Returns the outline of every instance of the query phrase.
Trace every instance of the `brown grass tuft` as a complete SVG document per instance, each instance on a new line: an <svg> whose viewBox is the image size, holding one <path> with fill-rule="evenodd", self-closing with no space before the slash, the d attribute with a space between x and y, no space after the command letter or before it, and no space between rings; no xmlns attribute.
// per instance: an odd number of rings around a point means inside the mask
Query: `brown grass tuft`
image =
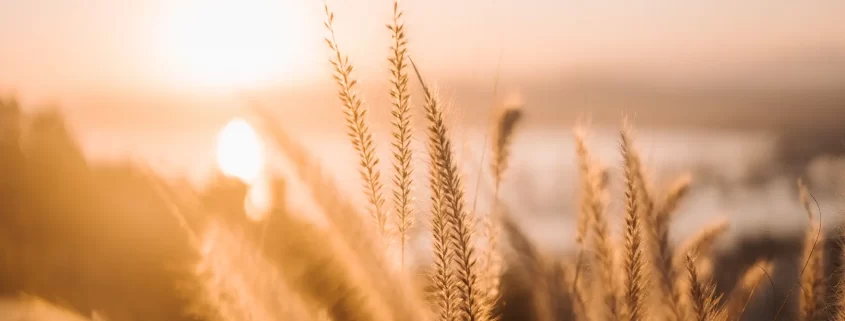
<svg viewBox="0 0 845 321"><path fill-rule="evenodd" d="M652 251L654 258L654 263L661 287L661 295L662 303L667 306L672 314L671 316L677 321L683 321L685 317L683 309L677 295L672 295L675 288L674 282L678 275L677 270L673 269L672 264L672 249L669 243L670 227L671 220L675 210L682 199L688 192L691 180L690 175L683 175L672 184L663 202L655 212L653 224L651 228L652 236L653 240L652 245Z"/></svg>
<svg viewBox="0 0 845 321"><path fill-rule="evenodd" d="M703 254L709 253L719 236L723 235L727 230L729 226L728 220L722 219L709 224L700 230L694 235L682 243L676 250L673 259L673 265L676 270L680 271L684 269L686 254L691 252Z"/></svg>
<svg viewBox="0 0 845 321"><path fill-rule="evenodd" d="M809 191L802 181L798 180L799 197L802 204L806 211L810 220L810 224L805 234L805 238L803 248L802 262L805 266L801 275L800 285L802 289L799 303L800 307L799 312L799 320L804 321L811 321L817 319L824 307L825 286L824 277L824 264L823 257L824 253L823 234L820 223L816 218L810 204L810 195Z"/></svg>
<svg viewBox="0 0 845 321"><path fill-rule="evenodd" d="M405 263L405 248L409 237L408 233L414 222L414 212L411 202L411 197L413 181L412 151L410 145L412 137L410 103L410 94L408 88L408 80L406 59L407 45L402 18L402 12L399 8L398 1L394 1L392 23L387 26L391 33L393 41L391 48L391 55L388 59L391 67L391 87L390 92L392 108L391 113L393 117L393 166L395 173L393 180L395 186L393 192L393 200L396 213L394 221L400 244L400 263L403 270Z"/></svg>
<svg viewBox="0 0 845 321"><path fill-rule="evenodd" d="M501 183L503 174L507 170L510 153L510 148L513 134L517 125L523 116L522 111L518 106L507 106L500 114L497 118L493 139L493 151L491 169L494 181L494 186L497 190Z"/></svg>
<svg viewBox="0 0 845 321"><path fill-rule="evenodd" d="M502 219L499 206L499 192L505 171L507 170L510 152L510 147L516 126L522 117L522 111L517 107L507 107L498 116L494 133L491 169L491 173L494 183L493 203L491 211L484 221L487 246L484 250L483 255L484 276L482 284L486 294L487 306L492 307L496 306L500 296L499 290L501 282L501 278L504 268L504 264L499 243L502 227Z"/></svg>
<svg viewBox="0 0 845 321"><path fill-rule="evenodd" d="M747 269L740 279L739 282L731 293L725 305L724 310L730 321L739 320L745 309L765 276L772 273L774 266L770 261L764 260L759 260Z"/></svg>
<svg viewBox="0 0 845 321"><path fill-rule="evenodd" d="M380 172L377 168L379 162L375 152L375 147L367 120L367 109L363 105L356 88L357 80L352 77L353 66L349 62L348 57L342 54L336 41L333 26L334 15L326 4L325 11L327 18L325 25L331 37L324 39L335 56L329 59L334 69L334 78L339 88L338 96L343 104L343 111L346 117L348 135L354 148L358 152L360 160L360 175L364 183L365 193L372 208L371 214L377 225L382 237L386 237L386 229L387 217L383 209L384 201L381 191Z"/></svg>
<svg viewBox="0 0 845 321"><path fill-rule="evenodd" d="M605 173L591 155L585 139L585 130L576 127L575 135L576 149L581 177L581 201L575 242L582 245L586 243L588 230L592 230L592 245L598 265L595 269L596 278L601 285L596 292L596 296L602 303L600 311L603 319L618 320L620 316L618 308L615 272L615 254L605 213L605 205L603 197L606 191ZM581 282L581 262L576 262L574 286L584 286ZM577 298L585 306L589 306L588 298ZM576 290L572 292L579 296L586 292L586 289Z"/></svg>
<svg viewBox="0 0 845 321"><path fill-rule="evenodd" d="M647 286L646 274L644 273L645 263L643 259L644 251L642 244L642 217L647 214L641 206L640 193L643 191L641 185L636 181L641 178L635 173L637 167L632 148L632 143L628 129L623 129L621 136L622 141L621 146L624 163L625 185L625 195L626 199L625 206L625 232L624 255L625 259L623 267L625 279L623 292L624 312L625 320L632 321L644 320L647 316L644 305L645 293Z"/></svg>
<svg viewBox="0 0 845 321"><path fill-rule="evenodd" d="M699 321L723 321L726 317L718 308L721 300L721 296L716 296L715 291L715 286L708 277L703 277L697 269L694 252L685 254L685 264L689 277L689 287L688 298L690 303L692 320Z"/></svg>
<svg viewBox="0 0 845 321"><path fill-rule="evenodd" d="M384 259L383 249L378 245L373 226L367 222L351 201L347 200L338 187L320 166L320 162L307 152L305 148L298 143L279 126L271 122L269 114L256 107L255 112L262 116L265 132L269 134L275 143L275 147L291 161L297 178L301 181L325 216L328 222L330 232L313 231L321 235L310 237L323 243L309 243L328 247L330 243L343 247L342 253L348 253L344 264L349 269L360 269L374 291L381 293L381 297L389 302L388 307L401 307L394 310L394 315L402 319L417 319L424 318L422 304L411 291L412 285L410 280L392 270ZM300 229L294 229L290 232L282 233L287 239L299 234L309 232L312 227L304 226ZM313 264L324 268L317 256L313 256ZM298 262L301 257L296 260L283 262L286 266ZM303 225L294 220L287 225ZM331 254L324 249L320 251ZM296 250L296 245L291 250Z"/></svg>
<svg viewBox="0 0 845 321"><path fill-rule="evenodd" d="M432 165L435 171L436 184L442 193L445 210L448 216L448 225L451 229L450 241L449 246L454 249L455 277L458 291L460 318L467 320L480 321L485 321L489 319L486 311L490 311L478 282L479 275L473 239L474 221L471 214L464 209L464 191L459 173L452 150L451 141L448 135L442 108L437 98L426 84L412 60L409 60L422 86L425 99L424 107L429 124L429 153L433 155Z"/></svg>

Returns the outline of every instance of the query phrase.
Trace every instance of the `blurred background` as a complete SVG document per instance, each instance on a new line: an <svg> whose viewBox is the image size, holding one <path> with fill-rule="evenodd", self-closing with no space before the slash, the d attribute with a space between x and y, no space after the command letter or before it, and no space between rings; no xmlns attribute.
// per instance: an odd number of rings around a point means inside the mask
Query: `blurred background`
<svg viewBox="0 0 845 321"><path fill-rule="evenodd" d="M621 214L618 127L626 114L634 121L638 145L657 191L662 191L679 175L690 172L695 180L691 194L681 207L672 238L679 239L715 217L727 217L732 227L722 245L729 250L746 238L801 238L807 219L797 200L796 179L804 178L820 205L824 227L832 230L841 219L845 181L845 25L845 2L832 0L790 1L659 1L636 3L621 1L411 0L403 2L411 56L450 107L449 114L469 192L478 198L479 213L489 208L490 184L478 169L486 167L485 152L492 112L504 105L522 105L527 116L514 141L513 161L501 194L524 228L545 250L565 256L571 250L577 183L572 130L578 119L587 119L592 131L590 143L601 162L610 168L612 183L611 218ZM176 230L164 210L136 167L140 163L169 180L187 201L210 189L220 180L215 151L219 131L233 118L254 119L251 108L260 107L319 158L354 199L359 198L355 156L346 138L325 42L323 2L299 0L124 0L118 1L0 0L0 96L5 97L0 112L0 141L3 145L3 213L35 211L32 206L52 215L37 219L4 214L3 243L21 253L41 252L31 260L55 260L56 269L73 260L62 255L85 255L114 261L83 260L92 266L119 264L120 246L146 246L156 257L184 258L179 249L161 238ZM390 0L326 1L336 14L335 27L340 45L355 67L382 157L388 157L389 124L388 71ZM102 270L77 267L79 275L58 273L76 289L92 289ZM39 285L16 283L8 254L5 290L38 289ZM67 245L55 232L79 242L80 253L62 253ZM421 114L419 87L412 81L413 109ZM425 261L427 240L418 239L419 259ZM293 207L301 198L294 187L286 192ZM269 163L279 174L289 170L282 161ZM91 302L69 304L86 311L98 308ZM50 228L19 229L27 224L48 224ZM423 131L423 119L414 119L417 132ZM154 278L127 272L124 278ZM415 149L425 149L417 137ZM419 186L421 204L427 198Z"/></svg>

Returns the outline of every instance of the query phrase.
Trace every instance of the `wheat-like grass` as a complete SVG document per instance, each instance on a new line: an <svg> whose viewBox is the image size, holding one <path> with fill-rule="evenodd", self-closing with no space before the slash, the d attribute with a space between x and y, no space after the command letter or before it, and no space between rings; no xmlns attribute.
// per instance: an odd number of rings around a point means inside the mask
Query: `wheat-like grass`
<svg viewBox="0 0 845 321"><path fill-rule="evenodd" d="M585 246L585 241L590 224L591 216L591 211L595 210L596 206L603 206L596 201L594 175L593 168L594 164L590 157L586 141L586 129L580 126L575 128L574 133L580 181L579 208L578 214L576 220L577 220L575 240L580 249Z"/></svg>
<svg viewBox="0 0 845 321"><path fill-rule="evenodd" d="M810 193L803 181L798 180L798 185L800 202L807 212L810 223L809 227L806 232L803 247L802 262L805 262L806 266L801 276L801 295L799 301L799 320L804 321L812 321L816 319L824 306L825 287L824 276L824 265L823 256L824 252L823 235L820 224L817 220L810 204Z"/></svg>
<svg viewBox="0 0 845 321"><path fill-rule="evenodd" d="M487 305L494 308L500 297L499 290L503 268L503 260L499 246L499 241L501 233L501 223L499 203L499 192L503 178L503 174L507 170L510 152L511 141L517 124L522 117L522 111L517 107L507 107L498 116L494 132L491 168L491 173L494 182L493 205L491 211L485 220L485 235L487 239L487 246L482 254L484 270L483 288L485 289Z"/></svg>
<svg viewBox="0 0 845 321"><path fill-rule="evenodd" d="M686 254L691 252L695 253L704 254L709 253L719 236L723 235L727 231L729 224L727 220L723 219L719 219L709 224L702 228L694 235L682 243L675 251L673 258L673 265L676 271L683 271L686 259Z"/></svg>
<svg viewBox="0 0 845 321"><path fill-rule="evenodd" d="M327 17L325 26L329 32L329 37L325 39L329 47L333 52L333 57L329 59L334 69L334 78L339 88L338 95L343 105L343 111L345 115L349 138L354 148L358 152L360 160L360 175L364 183L365 193L372 208L371 214L377 225L382 236L386 238L386 229L387 217L383 209L384 201L381 191L382 187L380 173L377 167L379 163L375 150L375 146L369 128L367 117L367 108L363 104L356 88L357 80L352 77L353 66L349 62L348 56L343 55L337 43L333 27L334 15L325 4L325 13Z"/></svg>
<svg viewBox="0 0 845 321"><path fill-rule="evenodd" d="M510 148L513 134L517 125L523 116L522 111L518 106L508 106L502 110L497 118L493 139L493 145L491 168L491 172L493 176L494 183L494 187L497 191L502 181L504 172L507 170L510 156Z"/></svg>
<svg viewBox="0 0 845 321"><path fill-rule="evenodd" d="M744 272L735 288L731 293L723 309L729 321L738 321L765 276L772 273L774 265L769 261L762 259L756 262Z"/></svg>
<svg viewBox="0 0 845 321"><path fill-rule="evenodd" d="M295 175L309 192L329 223L330 234L342 240L343 245L351 255L349 262L350 266L360 266L372 285L387 300L392 302L391 306L403 307L404 313L412 314L402 319L420 318L416 315L423 315L423 304L410 289L414 287L406 276L391 269L385 260L383 250L377 243L375 227L364 220L363 215L359 213L355 205L342 194L338 186L322 168L319 161L309 154L305 148L284 131L282 126L274 125L266 111L254 107L254 111L261 116L263 128L275 142L275 146L292 163ZM321 236L316 239L326 238Z"/></svg>
<svg viewBox="0 0 845 321"><path fill-rule="evenodd" d="M548 261L538 248L536 244L530 240L529 236L519 227L507 210L502 211L501 219L503 230L515 252L519 254L520 261L526 266L529 273L531 288L532 306L536 320L541 321L551 321L555 320L555 313L553 309L554 303L550 291L550 286L544 278L548 271Z"/></svg>
<svg viewBox="0 0 845 321"><path fill-rule="evenodd" d="M288 281L297 291L329 312L329 316L335 320L384 320L400 316L401 311L391 305L389 294L381 292L376 284L379 280L371 278L365 269L366 265L360 264L351 248L344 244L332 230L322 230L309 223L280 214L282 221L278 225L282 229L278 232L286 237L279 245L279 254L283 261L283 272Z"/></svg>
<svg viewBox="0 0 845 321"><path fill-rule="evenodd" d="M625 320L632 321L644 320L647 316L644 304L646 284L645 263L643 258L644 254L642 243L642 217L647 214L641 206L641 199L639 195L642 191L642 186L636 181L642 178L636 174L637 166L634 156L632 143L629 130L625 127L621 134L621 147L624 163L625 187L625 225L624 262L623 266L624 274L624 286L622 294Z"/></svg>
<svg viewBox="0 0 845 321"><path fill-rule="evenodd" d="M838 273L841 280L836 284L835 293L834 291L836 303L835 303L836 311L832 315L832 320L837 321L845 321L845 281L841 281L845 279L845 267L840 267ZM842 246L840 254L841 258L845 258L845 246Z"/></svg>
<svg viewBox="0 0 845 321"><path fill-rule="evenodd" d="M458 290L460 318L465 320L480 321L486 321L490 318L486 313L491 310L484 297L478 281L480 275L475 256L475 251L473 239L474 221L471 214L464 207L464 191L459 173L452 150L452 145L445 124L445 119L442 108L437 98L426 84L413 61L409 59L422 87L425 100L424 107L429 124L429 153L434 154L436 159L433 165L437 172L438 179L437 183L442 192L451 231L450 246L454 249L455 277Z"/></svg>
<svg viewBox="0 0 845 321"><path fill-rule="evenodd" d="M211 221L203 236L202 247L196 249L201 259L195 271L199 284L199 292L194 295L202 301L195 308L195 314L217 316L225 320L248 320L281 318L302 319L311 319L314 306L307 305L283 280L277 268L263 256L259 249L233 229L218 221Z"/></svg>
<svg viewBox="0 0 845 321"><path fill-rule="evenodd" d="M689 303L683 300L687 295L690 290L691 285L686 278L680 278L686 271L686 264L687 254L692 253L699 255L698 259L701 260L700 255L708 254L719 236L726 232L729 226L727 221L723 219L713 222L699 230L696 234L686 240L675 249L672 259L672 263L671 274L674 278L673 292L666 295L672 295L671 301L677 304L673 307L675 313L679 316L679 320L684 320L688 317L687 313ZM702 270L697 272L701 274Z"/></svg>
<svg viewBox="0 0 845 321"><path fill-rule="evenodd" d="M400 263L403 270L405 265L406 245L409 238L409 232L415 220L412 199L413 174L414 170L412 163L413 153L410 146L412 137L410 101L410 93L408 89L408 80L406 59L407 43L404 24L402 20L402 12L399 8L398 1L394 1L392 23L387 26L391 33L393 41L391 45L391 55L388 59L390 64L391 82L390 94L392 107L393 124L393 167L395 172L393 180L394 185L393 196L395 211L395 225L400 248Z"/></svg>
<svg viewBox="0 0 845 321"><path fill-rule="evenodd" d="M433 268L430 277L434 290L434 296L437 306L440 321L450 321L456 319L458 301L456 283L452 263L454 259L454 251L449 244L451 228L449 223L442 185L437 164L438 158L436 150L429 149L430 163L429 175L431 194L431 214L430 212L433 258Z"/></svg>
<svg viewBox="0 0 845 321"><path fill-rule="evenodd" d="M645 169L639 154L636 150L631 148L627 152L625 160L631 164L629 165L634 181L635 187L638 191L636 201L639 202L640 210L643 214L644 223L649 227L654 224L654 201L651 195L649 182L645 174ZM628 143L632 143L630 140L630 132L631 126L629 118L623 118L623 144L626 140L626 135Z"/></svg>
<svg viewBox="0 0 845 321"><path fill-rule="evenodd" d="M661 293L660 297L663 304L668 306L674 320L679 321L683 321L685 316L677 295L672 295L675 288L674 281L677 277L677 271L672 268L672 249L669 242L670 229L670 225L673 214L679 203L688 192L691 180L689 175L683 175L672 184L663 202L655 212L653 224L651 228L653 240L652 244L653 246L652 251L654 258L654 263L661 287Z"/></svg>
<svg viewBox="0 0 845 321"><path fill-rule="evenodd" d="M688 272L689 280L689 286L688 299L690 304L692 320L699 321L723 321L726 315L718 309L722 297L715 294L715 286L708 277L703 277L698 270L694 257L698 255L693 252L690 252L684 255L686 268Z"/></svg>
<svg viewBox="0 0 845 321"><path fill-rule="evenodd" d="M452 229L445 197L445 186L441 173L441 165L442 157L438 148L440 137L433 127L429 126L429 141L427 145L429 156L429 179L431 194L431 212L430 216L431 224L433 259L433 271L429 274L435 291L434 296L437 304L439 321L455 321L459 316L459 301L457 284L453 264L455 252L450 243ZM437 103L435 97L430 93L425 95L425 106Z"/></svg>
<svg viewBox="0 0 845 321"><path fill-rule="evenodd" d="M602 319L615 320L620 320L617 298L615 271L615 256L609 230L609 226L605 214L605 204L601 196L605 193L606 184L603 178L596 179L597 173L602 173L597 162L593 160L586 142L584 130L576 129L575 135L576 149L582 182L581 191L581 203L576 234L576 243L586 244L586 235L591 229L593 251L595 255L595 259L598 263L595 272L597 279L601 285L596 292L596 298L602 301L602 306L599 310ZM580 286L580 262L576 262L576 274L574 286ZM575 298L584 302L585 307L590 305L586 298ZM587 291L583 289L574 291L579 296Z"/></svg>
<svg viewBox="0 0 845 321"><path fill-rule="evenodd" d="M501 209L495 207L492 212L484 218L483 222L484 232L487 242L487 246L482 249L482 276L480 287L483 289L487 307L492 308L496 306L501 296L500 290L501 282L501 278L504 271L504 259L499 241L502 233ZM495 198L493 202L498 202Z"/></svg>

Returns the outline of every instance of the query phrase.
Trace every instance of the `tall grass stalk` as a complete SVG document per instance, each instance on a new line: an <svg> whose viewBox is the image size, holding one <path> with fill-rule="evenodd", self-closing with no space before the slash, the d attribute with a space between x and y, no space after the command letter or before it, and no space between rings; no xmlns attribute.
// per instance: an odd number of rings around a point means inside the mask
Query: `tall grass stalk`
<svg viewBox="0 0 845 321"><path fill-rule="evenodd" d="M424 107L429 124L428 128L429 136L429 153L435 156L432 164L436 177L436 182L442 194L451 232L449 246L454 249L455 280L457 285L459 299L458 304L461 319L476 321L487 321L489 317L486 311L490 311L479 283L479 270L475 256L475 245L473 241L473 234L475 222L470 213L466 211L464 201L464 191L459 173L452 149L452 144L447 131L442 107L437 98L426 84L413 61L410 61L422 87L425 100Z"/></svg>
<svg viewBox="0 0 845 321"><path fill-rule="evenodd" d="M384 200L381 190L382 186L380 172L378 168L379 161L375 151L375 146L369 128L367 117L368 109L364 107L356 88L357 80L352 77L353 65L349 63L348 56L343 55L335 38L335 32L333 27L334 15L326 4L325 9L326 18L325 26L329 32L329 37L325 39L334 56L329 60L334 69L334 79L339 88L338 96L342 102L349 138L360 159L360 168L359 173L363 181L365 193L372 208L371 214L383 238L387 236L387 216L384 209Z"/></svg>
<svg viewBox="0 0 845 321"><path fill-rule="evenodd" d="M408 89L408 80L406 59L407 43L404 24L402 20L402 12L399 7L398 1L394 1L392 23L387 25L392 37L391 54L388 59L390 64L391 84L390 93L392 108L391 113L393 117L393 139L392 148L394 175L393 180L394 188L392 193L395 213L394 223L400 244L400 263L403 270L405 266L406 247L409 237L409 232L415 220L412 199L413 174L414 170L412 163L413 153L410 146L412 137L410 102L410 93Z"/></svg>

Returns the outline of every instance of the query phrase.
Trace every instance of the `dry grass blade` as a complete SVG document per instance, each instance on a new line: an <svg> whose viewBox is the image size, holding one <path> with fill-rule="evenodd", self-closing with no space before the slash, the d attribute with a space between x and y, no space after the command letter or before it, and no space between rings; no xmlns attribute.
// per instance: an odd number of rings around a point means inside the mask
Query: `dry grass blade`
<svg viewBox="0 0 845 321"><path fill-rule="evenodd" d="M392 38L390 62L391 84L390 94L392 107L391 114L393 118L393 141L392 145L393 167L395 172L393 180L394 185L393 196L395 211L395 217L394 221L400 244L400 262L403 270L405 265L405 248L409 237L408 233L414 223L414 211L411 198L413 181L412 151L410 147L412 136L410 102L410 93L408 89L408 80L406 60L407 44L402 17L402 12L399 8L398 2L394 2L392 23L387 26L391 33Z"/></svg>
<svg viewBox="0 0 845 321"><path fill-rule="evenodd" d="M452 265L454 258L454 251L450 245L451 228L446 205L437 163L439 158L436 150L429 149L430 163L429 177L431 193L431 211L430 216L431 224L433 259L433 268L430 277L434 290L434 296L438 310L439 321L450 321L456 318L458 305L457 286Z"/></svg>
<svg viewBox="0 0 845 321"><path fill-rule="evenodd" d="M632 146L629 146L624 160L629 163L629 168L637 191L637 197L636 201L639 202L640 210L643 214L644 222L649 225L654 224L654 201L651 196L649 183L645 174L645 169L639 154ZM631 144L631 125L630 120L626 117L623 121L622 139L624 144Z"/></svg>
<svg viewBox="0 0 845 321"><path fill-rule="evenodd" d="M808 191L801 181L799 181L799 197L811 220L811 227L815 227L815 237L808 232L805 241L804 256L805 258L803 266L799 274L799 277L790 289L773 318L774 321L778 320L794 290L797 285L801 284L803 293L807 291L804 287L805 280L804 275L807 273L814 273L821 267L814 266L813 257L822 238L821 214L821 210L817 200ZM811 197L815 203L818 214L817 226L814 226L812 211L810 204ZM815 300L801 300L805 302L811 302ZM807 315L802 310L802 315ZM802 303L801 310L804 308Z"/></svg>
<svg viewBox="0 0 845 321"><path fill-rule="evenodd" d="M510 148L513 134L517 125L523 116L522 111L519 107L513 106L508 106L498 116L494 133L493 142L493 151L491 167L491 171L494 181L494 188L498 189L501 183L503 174L507 170L510 153Z"/></svg>
<svg viewBox="0 0 845 321"><path fill-rule="evenodd" d="M491 211L485 220L485 235L487 239L487 245L483 253L483 263L485 275L483 282L488 306L492 307L496 305L500 297L499 289L501 282L501 277L504 268L499 242L501 231L500 207L499 191L504 173L507 169L512 138L517 124L522 117L522 111L517 107L509 107L502 111L497 119L494 135L491 168L494 184L493 205Z"/></svg>
<svg viewBox="0 0 845 321"><path fill-rule="evenodd" d="M279 257L283 258L282 271L285 277L292 287L309 300L326 309L333 320L385 320L398 317L414 317L401 311L401 308L391 307L391 293L382 292L376 284L377 280L368 275L365 265L358 263L353 251L331 230L322 230L307 222L279 213L279 234L285 237L278 245Z"/></svg>
<svg viewBox="0 0 845 321"><path fill-rule="evenodd" d="M729 226L728 222L724 219L709 224L700 230L697 234L686 240L676 249L672 260L673 270L672 274L676 276L675 280L678 280L677 276L682 275L681 271L685 271L686 260L689 253L696 253L700 255L706 254L710 252L718 237L725 233ZM677 303L675 310L681 316L681 320L686 319L686 312L685 308L682 304L682 299L686 292L690 290L688 287L693 285L682 282L676 282L672 293L673 297L672 300Z"/></svg>
<svg viewBox="0 0 845 321"><path fill-rule="evenodd" d="M334 15L326 4L325 11L327 18L325 25L331 37L325 39L334 56L330 60L335 72L334 78L339 88L339 97L343 105L343 111L346 117L348 134L353 146L360 156L360 175L364 183L365 193L372 208L372 215L382 236L386 237L386 229L387 217L383 208L384 200L381 191L382 186L380 172L377 168L379 162L375 152L375 147L367 120L367 109L363 105L356 88L357 81L352 76L353 67L349 62L348 57L343 55L336 41L333 26Z"/></svg>
<svg viewBox="0 0 845 321"><path fill-rule="evenodd" d="M800 201L807 212L810 221L810 225L805 234L803 249L802 261L807 263L805 270L801 275L801 282L802 294L800 298L799 320L804 321L811 321L816 319L824 306L825 287L824 280L824 265L823 256L824 252L823 235L819 222L815 219L810 202L810 194L806 186L800 179L798 183Z"/></svg>
<svg viewBox="0 0 845 321"><path fill-rule="evenodd" d="M291 161L297 177L311 193L315 202L322 210L330 225L331 234L338 236L354 258L355 265L361 266L374 286L389 300L393 300L392 305L403 306L406 313L410 314L409 318L418 318L413 316L422 314L422 305L411 290L410 281L392 271L385 262L383 254L375 239L372 225L367 223L358 212L354 204L346 199L332 180L322 169L319 161L313 157L297 142L286 133L281 126L276 125L265 111L256 107L252 110L261 116L263 128L275 142L275 146Z"/></svg>
<svg viewBox="0 0 845 321"><path fill-rule="evenodd" d="M770 261L764 260L759 260L745 271L735 288L731 293L723 309L730 320L739 320L743 312L753 297L753 296L764 277L772 271L774 266Z"/></svg>
<svg viewBox="0 0 845 321"><path fill-rule="evenodd" d="M524 263L528 270L531 280L532 307L537 320L540 321L550 321L555 320L553 305L554 298L551 295L549 282L543 278L547 273L547 261L536 246L525 233L516 223L511 215L504 209L500 218L504 233L515 251L520 257L518 261Z"/></svg>
<svg viewBox="0 0 845 321"><path fill-rule="evenodd" d="M835 295L835 305L836 311L832 315L832 320L837 321L845 321L845 281L841 281L836 284ZM839 274L840 280L845 280L845 269L840 268L840 269L837 273ZM845 246L843 246L839 255L843 258L845 258ZM840 235L840 243L841 241L844 235Z"/></svg>
<svg viewBox="0 0 845 321"><path fill-rule="evenodd" d="M669 306L675 321L683 321L685 316L677 295L672 295L675 288L674 281L677 277L677 270L673 269L672 260L672 249L669 243L670 225L673 214L679 203L688 192L691 180L690 175L683 175L673 183L664 200L656 212L651 230L653 234L653 245L654 263L661 286L662 293L661 296L664 304Z"/></svg>
<svg viewBox="0 0 845 321"><path fill-rule="evenodd" d="M429 124L429 152L435 156L434 165L438 179L437 184L441 190L452 233L450 245L454 250L454 262L456 266L455 276L458 286L459 305L462 319L477 321L485 321L490 318L486 313L490 310L478 283L479 273L475 255L474 243L472 237L475 224L471 214L464 208L464 192L459 173L452 150L451 142L448 135L442 108L439 103L437 98L425 83L413 61L409 59L413 68L419 79L422 86L425 99L424 107Z"/></svg>
<svg viewBox="0 0 845 321"><path fill-rule="evenodd" d="M594 180L595 176L594 169L595 165L590 156L586 141L586 130L581 127L576 127L574 134L578 164L580 181L579 208L577 219L576 238L576 244L583 248L592 217L591 212L597 209L603 210L603 204L597 201L598 197L594 194L596 185Z"/></svg>
<svg viewBox="0 0 845 321"><path fill-rule="evenodd" d="M696 321L721 321L725 319L724 314L719 311L718 307L721 297L715 295L715 286L710 282L709 278L702 278L700 274L697 270L693 252L685 254L685 264L689 277L689 300L692 312L692 318Z"/></svg>
<svg viewBox="0 0 845 321"><path fill-rule="evenodd" d="M703 228L693 236L682 243L675 251L673 259L673 264L675 271L682 271L684 268L687 253L693 252L703 254L709 253L719 236L723 235L727 231L729 224L727 220L723 219L709 224Z"/></svg>
<svg viewBox="0 0 845 321"><path fill-rule="evenodd" d="M581 199L576 236L576 243L582 245L586 243L586 235L592 226L592 244L598 265L595 271L598 281L602 285L596 293L603 306L600 310L604 318L618 321L620 317L618 309L615 272L615 256L605 212L606 205L602 198L605 192L606 185L603 181L603 172L592 158L586 143L585 132L577 127L575 134L576 150L581 177ZM580 286L580 261L576 267L574 286ZM587 291L575 289L574 294L578 296ZM584 302L588 307L587 298L575 298Z"/></svg>
<svg viewBox="0 0 845 321"><path fill-rule="evenodd" d="M644 303L646 284L645 273L644 250L642 246L642 218L646 213L639 206L641 205L639 193L643 190L637 182L639 178L635 172L637 166L633 157L630 133L624 129L621 136L622 140L621 147L624 161L625 191L626 200L625 205L625 232L624 255L625 259L623 267L625 276L623 294L625 320L633 321L644 320L647 316L644 310Z"/></svg>
<svg viewBox="0 0 845 321"><path fill-rule="evenodd" d="M212 221L205 230L202 247L196 249L200 256L200 261L195 271L199 284L199 293L191 294L201 300L194 308L195 313L204 316L219 317L225 320L247 320L284 318L289 319L313 319L316 306L308 304L284 280L278 269L263 254L257 246L230 227L218 221Z"/></svg>

